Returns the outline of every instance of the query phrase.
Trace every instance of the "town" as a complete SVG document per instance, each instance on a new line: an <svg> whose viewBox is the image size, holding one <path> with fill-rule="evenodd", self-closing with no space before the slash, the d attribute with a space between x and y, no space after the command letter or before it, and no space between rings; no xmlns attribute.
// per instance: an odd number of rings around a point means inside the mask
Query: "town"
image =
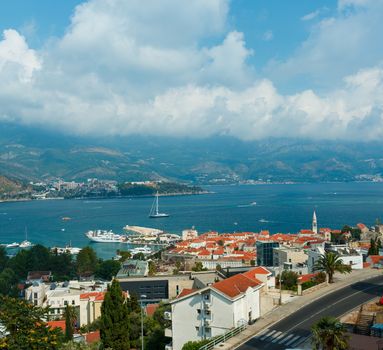
<svg viewBox="0 0 383 350"><path fill-rule="evenodd" d="M130 323L141 324L141 329L132 330L133 325L126 325L131 349L142 346L148 349L180 350L185 349L211 349L218 346L229 349L239 345L238 339L245 340L259 331L263 331L257 340L262 344L291 347L311 344L310 333L286 333L262 327L266 319L278 318L284 307L298 311L302 301L314 302L316 296L354 283L356 278L376 276L383 267L383 250L381 244L383 237L383 225L378 222L371 228L359 222L355 227L345 226L341 229L319 228L315 211L310 229L303 229L297 233L241 232L229 233L207 232L200 234L195 228L185 229L177 241L149 255L139 252L119 251L113 260L99 260L91 247L85 247L75 256L65 251L57 252L38 245L26 250L21 250L13 257L7 259L5 248L0 248L1 253L0 294L18 296L38 310L44 310L41 319L50 330L62 331L66 340L87 346L102 344L113 344L112 336L105 337L105 320L115 309L106 309L107 295L113 292L119 294L122 304L114 307L124 308L124 304L129 305L126 316ZM382 336L380 319L383 308L378 301L357 310L359 304L349 305L349 315L342 318L353 340L373 343L376 336ZM0 344L10 333L6 323L2 321ZM1 312L9 303L3 302Z"/></svg>

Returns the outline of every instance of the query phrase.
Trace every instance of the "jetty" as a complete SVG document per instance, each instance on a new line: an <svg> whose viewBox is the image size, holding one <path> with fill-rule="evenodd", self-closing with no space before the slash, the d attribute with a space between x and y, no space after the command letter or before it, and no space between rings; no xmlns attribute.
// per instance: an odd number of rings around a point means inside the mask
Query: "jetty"
<svg viewBox="0 0 383 350"><path fill-rule="evenodd" d="M144 227L127 225L123 227L124 230L138 234L144 236L158 235L162 233L163 233L163 231L159 229Z"/></svg>

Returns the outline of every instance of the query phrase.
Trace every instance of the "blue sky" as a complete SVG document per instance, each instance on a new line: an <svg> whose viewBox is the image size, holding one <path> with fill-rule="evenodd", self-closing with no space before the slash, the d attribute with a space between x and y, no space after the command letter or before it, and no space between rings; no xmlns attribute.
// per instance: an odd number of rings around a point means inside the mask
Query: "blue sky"
<svg viewBox="0 0 383 350"><path fill-rule="evenodd" d="M77 134L130 134L134 133L204 137L225 133L245 140L280 136L340 139L360 137L367 140L381 139L383 132L383 45L380 40L383 29L383 1L369 0L305 0L299 1L267 0L140 0L39 1L15 0L0 3L0 79L4 82L0 88L0 120L51 127Z"/></svg>

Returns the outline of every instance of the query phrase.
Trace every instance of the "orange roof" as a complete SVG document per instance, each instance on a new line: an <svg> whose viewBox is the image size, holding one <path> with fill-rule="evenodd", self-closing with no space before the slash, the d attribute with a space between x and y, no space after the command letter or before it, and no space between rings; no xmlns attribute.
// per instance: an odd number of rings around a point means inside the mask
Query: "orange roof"
<svg viewBox="0 0 383 350"><path fill-rule="evenodd" d="M260 235L266 236L270 236L268 235L270 234L268 230L262 230L260 233Z"/></svg>
<svg viewBox="0 0 383 350"><path fill-rule="evenodd" d="M159 306L158 302L157 304L147 304L146 307L146 314L149 316L153 316L154 312L156 311Z"/></svg>
<svg viewBox="0 0 383 350"><path fill-rule="evenodd" d="M87 344L93 343L100 340L100 332L98 329L97 331L91 332L84 334L86 341Z"/></svg>
<svg viewBox="0 0 383 350"><path fill-rule="evenodd" d="M49 321L48 320L47 325L53 329L58 328L60 328L64 333L66 328L65 324L65 320L57 320L55 321Z"/></svg>
<svg viewBox="0 0 383 350"><path fill-rule="evenodd" d="M102 301L104 300L105 292L87 292L89 293L84 293L80 295L80 299L84 300L85 299L91 299L97 301Z"/></svg>
<svg viewBox="0 0 383 350"><path fill-rule="evenodd" d="M302 234L313 234L315 233L311 230L307 229L301 229L300 232Z"/></svg>
<svg viewBox="0 0 383 350"><path fill-rule="evenodd" d="M178 296L177 294L177 298L180 298L188 295L196 291L198 289L190 289L184 288Z"/></svg>
<svg viewBox="0 0 383 350"><path fill-rule="evenodd" d="M227 279L217 282L212 285L213 288L232 298L236 297L242 293L246 292L247 289L251 287L255 287L263 283L255 278L251 278L247 277L243 274L237 274Z"/></svg>
<svg viewBox="0 0 383 350"><path fill-rule="evenodd" d="M200 256L210 256L211 254L208 250L204 249L203 249L197 254Z"/></svg>
<svg viewBox="0 0 383 350"><path fill-rule="evenodd" d="M373 264L377 264L379 263L383 260L383 256L375 255L371 255L367 258L371 258L370 259Z"/></svg>
<svg viewBox="0 0 383 350"><path fill-rule="evenodd" d="M363 263L363 268L367 268L371 266L371 264L366 262Z"/></svg>
<svg viewBox="0 0 383 350"><path fill-rule="evenodd" d="M357 226L357 227L361 229L365 229L366 227L366 225L362 223L358 223Z"/></svg>
<svg viewBox="0 0 383 350"><path fill-rule="evenodd" d="M244 273L242 274L247 275L248 273L257 274L267 274L267 275L271 273L271 272L264 267L263 266L259 266L255 268Z"/></svg>
<svg viewBox="0 0 383 350"><path fill-rule="evenodd" d="M300 283L304 283L312 280L317 274L318 273L311 273L313 274L308 274L300 275L298 278L298 282Z"/></svg>

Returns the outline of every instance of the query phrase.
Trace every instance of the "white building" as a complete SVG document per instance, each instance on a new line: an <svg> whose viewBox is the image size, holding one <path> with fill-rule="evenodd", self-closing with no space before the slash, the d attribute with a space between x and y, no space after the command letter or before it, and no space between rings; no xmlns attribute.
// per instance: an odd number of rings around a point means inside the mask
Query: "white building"
<svg viewBox="0 0 383 350"><path fill-rule="evenodd" d="M363 269L363 257L362 253L358 250L350 248L346 245L332 245L326 248L326 250L338 253L341 259L345 265L350 265L352 269ZM321 256L325 254L325 249L321 247L317 247L307 251L308 257L308 273L314 273L314 266Z"/></svg>
<svg viewBox="0 0 383 350"><path fill-rule="evenodd" d="M255 320L260 317L260 291L264 284L253 275L252 270L243 274L239 274L224 280L220 281L200 290L185 289L180 293L176 299L171 302L171 309L172 329L166 330L165 334L172 337L172 345L166 349L181 350L183 345L189 341L194 341L211 338L224 333L233 328Z"/></svg>
<svg viewBox="0 0 383 350"><path fill-rule="evenodd" d="M198 236L198 231L194 229L194 227L191 229L186 229L182 231L182 239L183 241L187 240L191 240L197 238Z"/></svg>

